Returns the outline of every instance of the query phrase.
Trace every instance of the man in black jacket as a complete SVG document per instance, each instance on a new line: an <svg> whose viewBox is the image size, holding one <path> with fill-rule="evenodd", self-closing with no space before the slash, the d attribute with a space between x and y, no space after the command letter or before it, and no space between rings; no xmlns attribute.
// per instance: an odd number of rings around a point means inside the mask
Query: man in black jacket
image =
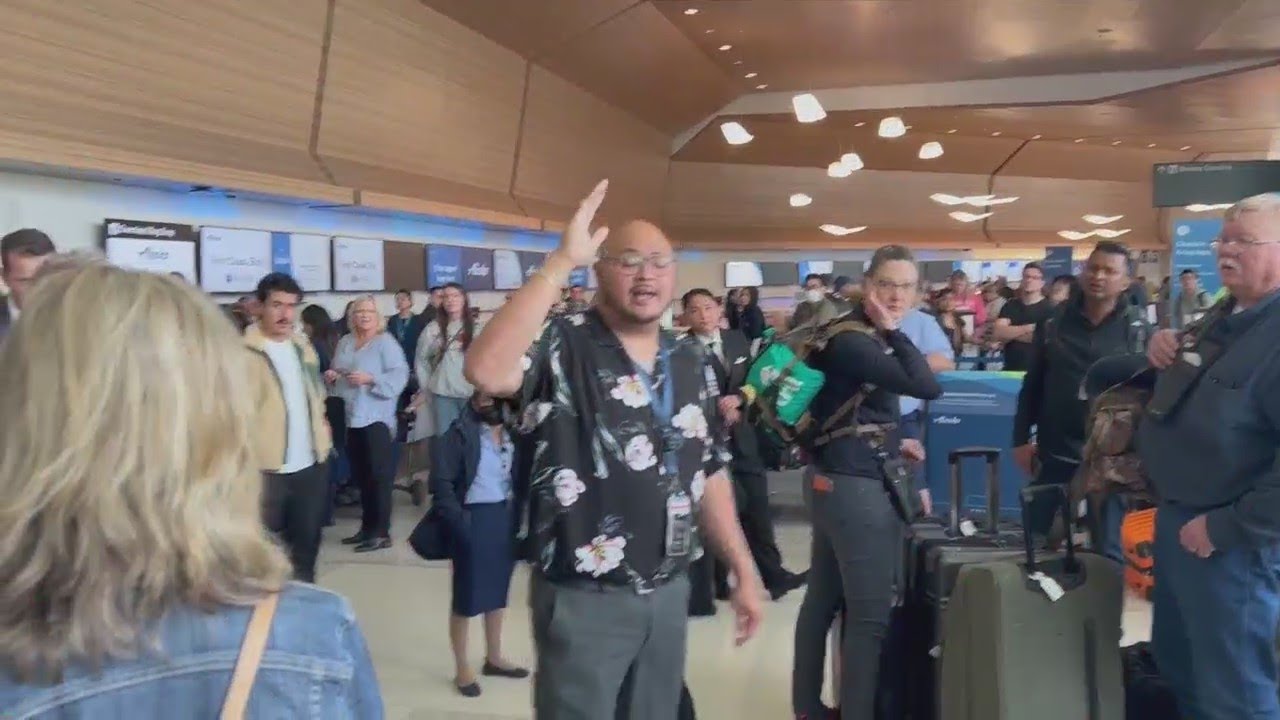
<svg viewBox="0 0 1280 720"><path fill-rule="evenodd" d="M1032 341L1030 362L1018 399L1013 440L1013 458L1034 484L1069 484L1079 465L1084 441L1087 401L1082 391L1087 371L1099 358L1142 351L1150 334L1142 309L1127 300L1130 284L1128 248L1118 243L1104 240L1096 245L1079 280L1079 288L1047 320L1037 326ZM1052 523L1054 506L1052 497L1041 494L1031 513L1032 533L1047 535Z"/></svg>
<svg viewBox="0 0 1280 720"><path fill-rule="evenodd" d="M733 460L730 467L739 503L739 520L764 584L775 601L804 583L804 574L788 572L783 566L781 555L777 546L769 502L767 476L760 455L756 430L744 420L740 401L737 394L745 381L752 349L747 339L740 331L719 329L723 309L710 290L698 288L685 293L682 300L686 322L692 334L701 341L707 352L708 361L715 375L722 399L720 409L726 423ZM717 568L717 596L726 598L728 591L722 568Z"/></svg>

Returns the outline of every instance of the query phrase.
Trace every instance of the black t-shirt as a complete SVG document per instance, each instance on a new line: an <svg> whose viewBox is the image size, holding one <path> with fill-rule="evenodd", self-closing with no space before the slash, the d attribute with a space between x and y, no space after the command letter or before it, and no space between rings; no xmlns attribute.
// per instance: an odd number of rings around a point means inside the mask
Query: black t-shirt
<svg viewBox="0 0 1280 720"><path fill-rule="evenodd" d="M552 581L581 579L632 587L638 592L647 592L682 574L693 554L669 559L665 550L668 499L683 493L691 500L694 519L707 480L729 461L717 405L718 385L702 344L694 337L679 339L664 330L660 339L670 359L664 373L660 360L652 371L658 398L651 398L647 380L595 309L551 320L527 355L520 401L522 412L520 427L527 443L530 465L517 470L518 494L530 497L530 527L535 567ZM664 433L654 404L666 395L665 384L672 383L669 426ZM674 454L676 473L669 478L664 472L664 443Z"/></svg>
<svg viewBox="0 0 1280 720"><path fill-rule="evenodd" d="M1051 315L1052 307L1046 298L1027 305L1020 297L1005 302L998 318L1009 320L1011 326L1038 325ZM1029 369L1033 348L1032 341L1015 341L1006 343L1004 347L1004 371L1025 371Z"/></svg>

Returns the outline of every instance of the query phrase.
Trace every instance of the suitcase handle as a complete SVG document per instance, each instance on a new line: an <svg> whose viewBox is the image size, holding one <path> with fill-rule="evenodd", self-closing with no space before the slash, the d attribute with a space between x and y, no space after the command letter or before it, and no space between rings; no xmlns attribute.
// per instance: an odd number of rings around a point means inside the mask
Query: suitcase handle
<svg viewBox="0 0 1280 720"><path fill-rule="evenodd" d="M1047 484L1025 487L1020 494L1021 510L1023 525L1023 534L1026 558L1026 567L1028 575L1038 571L1031 528L1030 507L1036 495L1048 492L1055 493L1060 499L1060 508L1064 523L1066 539L1066 554L1064 566L1069 572L1075 572L1077 565L1075 554L1076 550L1072 530L1074 523L1074 509L1067 486L1056 484Z"/></svg>
<svg viewBox="0 0 1280 720"><path fill-rule="evenodd" d="M960 463L965 458L981 458L987 462L987 481L988 519L986 534L993 536L998 534L999 509L1000 505L999 463L1001 452L999 448L971 446L954 449L948 452L948 461L950 468L950 485L951 499L949 517L949 532L954 535L959 535L959 515L960 507L963 502L961 482Z"/></svg>

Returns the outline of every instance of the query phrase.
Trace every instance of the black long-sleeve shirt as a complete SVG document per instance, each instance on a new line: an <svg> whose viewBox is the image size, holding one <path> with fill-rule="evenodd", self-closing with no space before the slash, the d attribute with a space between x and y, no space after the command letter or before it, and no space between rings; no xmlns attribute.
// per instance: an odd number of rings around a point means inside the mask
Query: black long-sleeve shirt
<svg viewBox="0 0 1280 720"><path fill-rule="evenodd" d="M1122 297L1115 310L1097 325L1092 324L1083 313L1083 297L1076 295L1067 301L1047 320L1038 324L1033 337L1029 366L1019 393L1014 426L1013 446L1022 446L1030 441L1032 427L1036 427L1036 439L1040 454L1074 462L1081 460L1088 403L1082 396L1082 385L1091 366L1104 357L1141 352L1150 333L1146 322L1139 312Z"/></svg>
<svg viewBox="0 0 1280 720"><path fill-rule="evenodd" d="M841 421L836 427L858 424L876 424L897 423L900 417L899 395L906 395L924 400L931 400L941 395L942 389L925 358L907 336L898 330L882 334L883 344L873 337L859 332L846 332L835 337L824 350L815 355L810 364L826 374L826 382L809 408L814 421L820 426L866 383L876 386L857 410L856 416ZM865 440L849 435L834 440L815 451L815 461L819 470L840 474L876 477L879 471L875 454ZM899 437L896 430L889 434L890 455L897 456Z"/></svg>

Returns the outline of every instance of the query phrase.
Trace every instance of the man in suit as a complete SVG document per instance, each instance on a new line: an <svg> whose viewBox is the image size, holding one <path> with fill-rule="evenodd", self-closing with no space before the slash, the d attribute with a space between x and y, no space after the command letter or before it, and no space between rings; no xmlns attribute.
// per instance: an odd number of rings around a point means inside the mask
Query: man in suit
<svg viewBox="0 0 1280 720"><path fill-rule="evenodd" d="M0 237L0 262L4 283L9 289L10 294L0 305L0 340L6 336L11 324L16 321L23 305L23 301L32 281L43 263L56 252L52 241L44 232L34 229L21 229Z"/></svg>
<svg viewBox="0 0 1280 720"><path fill-rule="evenodd" d="M785 569L777 546L769 504L767 478L760 456L757 435L745 418L738 393L745 381L751 355L750 343L740 331L719 329L723 309L711 291L699 288L689 291L683 298L685 323L706 348L708 361L715 375L721 397L720 411L725 421L733 458L730 469L739 500L739 519L762 580L775 600L804 584L804 573L792 573ZM717 596L724 597L728 590L718 567Z"/></svg>

